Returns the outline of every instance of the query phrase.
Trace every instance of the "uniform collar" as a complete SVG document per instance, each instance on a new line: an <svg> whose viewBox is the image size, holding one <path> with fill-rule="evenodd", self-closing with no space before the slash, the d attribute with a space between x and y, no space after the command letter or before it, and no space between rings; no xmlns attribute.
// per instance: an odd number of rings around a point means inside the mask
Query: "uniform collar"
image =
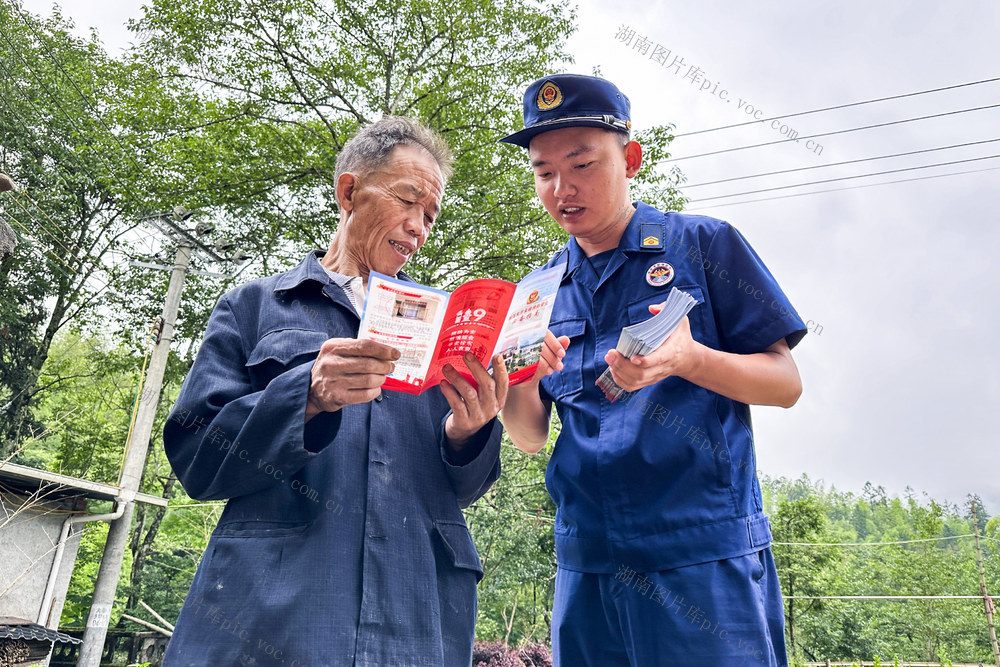
<svg viewBox="0 0 1000 667"><path fill-rule="evenodd" d="M634 205L636 209L620 239L617 249L620 253L643 252L658 252L662 250L665 236L664 213L638 200ZM564 278L573 275L588 258L575 239L571 237L566 245L567 267ZM613 271L627 255L617 256L612 259Z"/></svg>
<svg viewBox="0 0 1000 667"><path fill-rule="evenodd" d="M663 249L664 233L665 233L664 214L658 210L638 200L635 204L636 212L632 217L618 245L618 249L624 252L657 252Z"/></svg>

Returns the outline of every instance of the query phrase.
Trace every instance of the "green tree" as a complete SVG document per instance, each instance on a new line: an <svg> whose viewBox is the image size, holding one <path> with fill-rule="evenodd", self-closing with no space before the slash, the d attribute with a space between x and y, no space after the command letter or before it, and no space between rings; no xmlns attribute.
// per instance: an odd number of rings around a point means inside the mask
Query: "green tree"
<svg viewBox="0 0 1000 667"><path fill-rule="evenodd" d="M479 610L476 633L479 640L502 640L514 645L528 641L547 641L550 633L555 571L553 520L555 507L545 488L544 475L550 454L526 455L516 449L505 435L501 453L503 477L487 494L465 512L470 530L479 549L485 575L479 590ZM554 442L556 432L554 428L549 444Z"/></svg>
<svg viewBox="0 0 1000 667"><path fill-rule="evenodd" d="M449 183L443 211L430 238L408 269L415 279L448 288L480 275L516 279L548 258L566 237L535 200L525 152L497 140L520 125L521 92L528 81L560 68L568 61L562 41L573 32L574 11L562 0L531 3L485 0L358 2L342 0L282 0L278 2L211 0L183 3L156 0L136 27L148 38L135 58L163 63L166 76L193 91L197 85L206 117L191 127L156 128L157 110L150 114L149 133L162 137L156 144L157 159L169 160L157 190L173 192L193 207L210 201L228 211L228 231L284 262L297 258L303 247L327 247L336 222L334 163L341 146L358 127L386 114L414 115L442 133L456 153L455 173ZM651 160L665 158L670 128L651 128L643 136ZM638 182L659 187L657 201L676 201L676 190L661 187L670 179L648 168Z"/></svg>
<svg viewBox="0 0 1000 667"><path fill-rule="evenodd" d="M58 13L47 19L37 18L9 2L0 4L0 170L12 175L20 190L3 195L4 215L21 241L3 262L0 278L0 351L3 369L0 373L0 456L11 451L25 435L41 431L30 410L42 392L54 390L57 384L39 385L38 378L56 334L67 325L95 312L99 300L119 271L110 257L137 223L127 214L130 198L120 185L129 183L135 166L122 157L123 153L101 115L111 100L121 97L116 75L120 71L95 41L72 37L69 25Z"/></svg>
<svg viewBox="0 0 1000 667"><path fill-rule="evenodd" d="M809 600L807 604L798 603L794 596L818 596L823 594L826 581L826 570L837 562L838 554L833 548L822 546L795 546L775 545L773 549L776 567L783 593L786 597L786 631L789 637L789 654L796 657L799 652L796 645L796 623L802 614L822 612L822 600ZM796 500L781 499L778 504L778 510L771 518L775 542L805 544L827 541L824 510L821 500L814 495Z"/></svg>
<svg viewBox="0 0 1000 667"><path fill-rule="evenodd" d="M808 595L849 596L915 596L976 595L978 590L970 517L965 508L940 503L908 488L904 499L892 497L882 487L867 483L861 493L839 492L803 477L793 481L763 477L762 484L774 515L776 541L785 541L782 524L808 528L816 523L787 521L800 513L792 512L792 503L803 502L820 507L824 532L800 541L843 542L844 547L827 547L837 556L817 578L800 576L811 566L815 546L791 548L775 544L774 549L784 595L791 597L790 587L800 596L803 582L814 583L816 592ZM794 629L795 652L813 660L899 660L983 662L990 660L989 644L980 600L944 599L852 600L829 600L804 612L797 603L787 625ZM985 555L988 589L995 590L1000 581L996 568L996 551L987 546ZM983 516L987 531L996 522Z"/></svg>

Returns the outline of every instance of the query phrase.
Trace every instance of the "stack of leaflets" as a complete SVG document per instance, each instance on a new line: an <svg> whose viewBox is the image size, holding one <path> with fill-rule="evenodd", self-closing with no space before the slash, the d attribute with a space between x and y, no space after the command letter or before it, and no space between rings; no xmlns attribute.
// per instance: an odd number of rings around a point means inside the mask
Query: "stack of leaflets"
<svg viewBox="0 0 1000 667"><path fill-rule="evenodd" d="M636 355L645 356L657 349L670 335L694 306L696 301L689 293L673 288L660 312L646 321L626 327L622 330L616 350L629 360ZM611 402L615 401L626 391L614 381L610 367L598 379L596 383Z"/></svg>

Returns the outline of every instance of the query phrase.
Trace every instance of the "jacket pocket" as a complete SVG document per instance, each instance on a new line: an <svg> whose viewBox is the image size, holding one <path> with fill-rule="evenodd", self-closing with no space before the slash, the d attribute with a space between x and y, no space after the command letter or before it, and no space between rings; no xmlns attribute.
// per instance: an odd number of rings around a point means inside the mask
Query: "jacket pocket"
<svg viewBox="0 0 1000 667"><path fill-rule="evenodd" d="M435 521L434 526L451 558L455 567L475 571L477 583L483 576L483 569L474 543L466 525L462 523L443 521Z"/></svg>
<svg viewBox="0 0 1000 667"><path fill-rule="evenodd" d="M220 524L214 532L217 537L244 538L258 538L281 537L293 535L299 535L307 531L312 522L248 521L235 521L224 524Z"/></svg>
<svg viewBox="0 0 1000 667"><path fill-rule="evenodd" d="M329 338L325 332L298 328L284 328L270 331L262 336L250 354L245 365L249 371L254 387L259 390L264 388L275 377L291 367L301 364L315 357L322 345Z"/></svg>
<svg viewBox="0 0 1000 667"><path fill-rule="evenodd" d="M566 336L570 338L570 344L563 359L563 369L541 379L546 391L555 399L559 400L582 391L583 385L583 375L584 341L586 329L586 318L574 318L551 322L549 328L556 337Z"/></svg>

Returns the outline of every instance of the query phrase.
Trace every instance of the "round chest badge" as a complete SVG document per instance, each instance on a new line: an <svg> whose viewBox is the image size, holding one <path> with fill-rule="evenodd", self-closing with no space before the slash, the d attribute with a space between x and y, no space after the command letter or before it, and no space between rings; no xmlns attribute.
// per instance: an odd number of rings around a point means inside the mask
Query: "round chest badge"
<svg viewBox="0 0 1000 667"><path fill-rule="evenodd" d="M673 268L669 263L663 262L652 264L646 274L646 280L649 285L656 287L662 287L667 285L673 281L675 273Z"/></svg>

